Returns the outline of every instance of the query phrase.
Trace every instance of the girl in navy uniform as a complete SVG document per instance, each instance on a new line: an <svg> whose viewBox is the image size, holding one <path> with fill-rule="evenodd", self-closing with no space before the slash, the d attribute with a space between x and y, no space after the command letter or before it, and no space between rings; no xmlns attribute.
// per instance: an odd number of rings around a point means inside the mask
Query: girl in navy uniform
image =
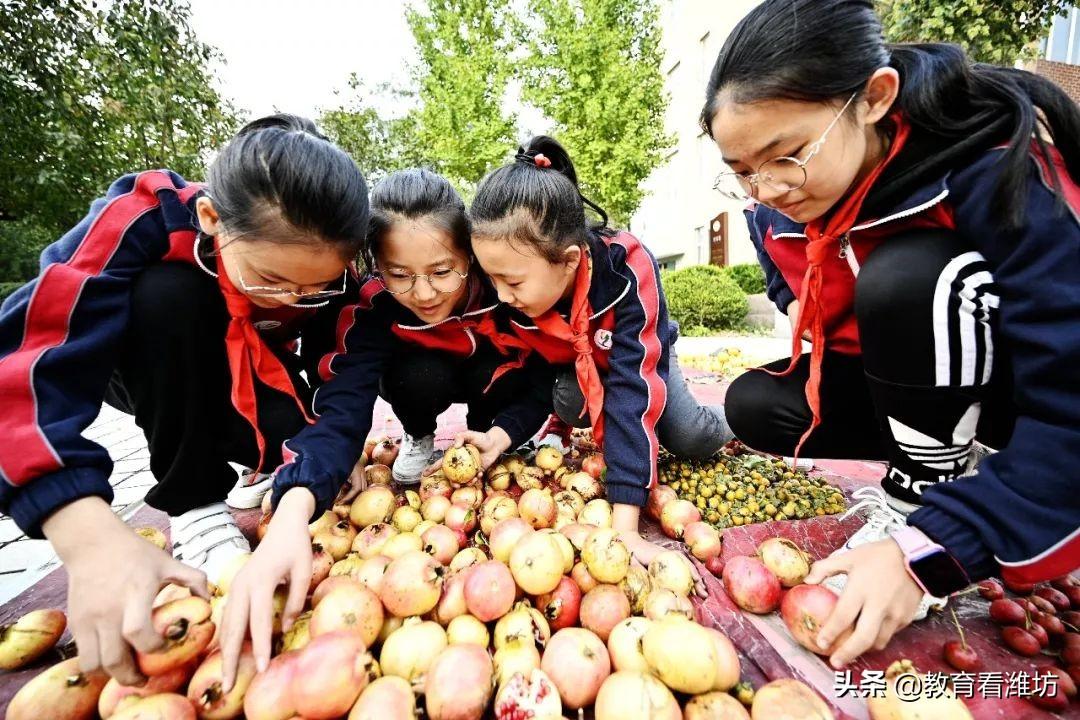
<svg viewBox="0 0 1080 720"><path fill-rule="evenodd" d="M559 368L553 394L554 411L569 425L592 427L594 438L603 448L607 465L607 497L615 506L614 522L639 560L646 565L658 549L638 535L638 514L657 478L657 455L660 444L680 456L703 458L715 453L730 437L721 408L702 407L691 397L672 350L678 329L668 317L657 265L649 251L631 234L608 229L604 212L579 194L575 169L565 150L551 138L539 136L520 148L515 161L490 173L479 185L471 210L474 224L473 251L504 303L512 309L510 328L534 353ZM600 215L600 224L589 225L585 213L586 204Z"/></svg>
<svg viewBox="0 0 1080 720"><path fill-rule="evenodd" d="M1080 500L1075 483L1080 448L1080 115L1074 102L1049 81L1024 71L971 63L955 45L886 45L869 0L766 0L742 20L721 50L708 84L702 122L730 166L716 187L751 203L747 215L772 298L791 318L796 346L791 357L739 377L727 393L728 416L737 436L759 450L815 456L881 458L890 463L881 488L859 490L860 505L872 507L867 523L840 553L815 565L809 583L846 573L841 601L818 638L823 648L852 625L855 631L831 658L841 666L871 647L881 648L931 601L991 575L1029 583L1064 575L1080 565ZM963 478L975 438L999 450ZM802 355L797 339L807 334L812 351Z"/></svg>
<svg viewBox="0 0 1080 720"><path fill-rule="evenodd" d="M320 355L333 347L334 301L341 301L368 224L367 186L353 160L319 134L310 121L283 114L251 122L217 155L203 186L161 169L118 179L78 226L43 251L40 276L9 297L0 309L0 394L4 399L0 453L0 506L30 537L48 537L69 572L69 615L83 670L103 667L125 685L139 682L129 646L149 653L163 642L150 625L150 605L162 584L177 581L206 596L205 575L249 547L222 502L237 479L229 460L260 470L280 464L282 442L308 424L310 387L299 372L313 376ZM105 449L81 435L99 412L103 399L133 413L149 442L151 470L158 483L146 496L147 503L171 515L173 551L182 564L135 535L110 509L112 461ZM302 338L302 355L294 354L296 339Z"/></svg>
<svg viewBox="0 0 1080 720"><path fill-rule="evenodd" d="M276 510L264 540L232 584L222 632L227 677L231 679L248 625L257 662L269 661L270 626L268 613L275 587L285 579L291 588L284 615L286 628L302 609L310 580L311 556L307 523L331 506L348 476L352 485L345 496L347 500L363 489L363 473L350 474L371 426L373 407L381 388L409 434L402 455L435 429L436 416L454 401L468 405L468 420L486 465L535 434L550 414L552 374L547 364L526 356L524 344L512 334L498 331L494 314L498 301L491 286L471 257L469 224L464 203L447 180L426 169L396 172L379 183L372 193L372 219L366 256L373 273L361 286L359 302L340 312L337 349L319 363L324 382L313 401L319 420L285 443L285 464L277 470L272 497ZM414 464L416 480L430 458L430 441L424 450L414 454L423 461Z"/></svg>

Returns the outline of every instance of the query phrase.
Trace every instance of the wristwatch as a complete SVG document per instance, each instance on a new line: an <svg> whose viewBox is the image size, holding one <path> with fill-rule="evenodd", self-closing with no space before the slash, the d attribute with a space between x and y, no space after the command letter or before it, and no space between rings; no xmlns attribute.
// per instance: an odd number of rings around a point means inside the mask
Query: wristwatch
<svg viewBox="0 0 1080 720"><path fill-rule="evenodd" d="M924 592L934 597L945 597L970 585L970 580L963 568L943 547L932 540L916 527L908 526L890 535L900 548L904 556L908 572Z"/></svg>

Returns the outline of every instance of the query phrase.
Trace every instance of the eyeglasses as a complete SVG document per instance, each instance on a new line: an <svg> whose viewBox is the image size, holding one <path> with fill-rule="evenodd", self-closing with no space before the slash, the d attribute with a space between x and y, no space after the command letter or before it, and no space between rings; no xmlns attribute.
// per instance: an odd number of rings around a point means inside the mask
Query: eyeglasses
<svg viewBox="0 0 1080 720"><path fill-rule="evenodd" d="M831 131L858 94L857 90L848 100L817 141L810 146L804 159L800 160L792 157L780 157L769 160L760 165L757 172L749 175L735 172L719 173L712 188L725 196L738 201L747 201L757 197L759 185L764 185L778 193L786 193L803 187L807 181L806 165L820 150Z"/></svg>
<svg viewBox="0 0 1080 720"><path fill-rule="evenodd" d="M468 272L462 273L452 268L442 268L428 274L418 274L399 271L382 272L376 269L374 274L382 283L389 293L396 295L403 295L412 291L418 278L424 278L435 292L442 294L449 294L458 290L462 285L468 276Z"/></svg>
<svg viewBox="0 0 1080 720"><path fill-rule="evenodd" d="M250 286L246 284L238 266L237 275L243 291L251 296L270 297L294 297L304 299L319 299L345 295L347 282L347 272L342 278L340 289L311 291L312 292L285 290L279 287L259 286Z"/></svg>

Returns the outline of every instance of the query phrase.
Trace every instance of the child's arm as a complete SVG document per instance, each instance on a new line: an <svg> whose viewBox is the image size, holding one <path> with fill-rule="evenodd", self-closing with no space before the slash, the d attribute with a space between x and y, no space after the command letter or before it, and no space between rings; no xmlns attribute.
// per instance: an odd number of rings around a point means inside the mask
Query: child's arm
<svg viewBox="0 0 1080 720"><path fill-rule="evenodd" d="M790 315L790 306L797 298L764 247L764 238L769 229L769 214L776 212L756 203L744 211L749 230L750 237L755 249L759 263L765 275L766 283L766 294L782 312Z"/></svg>

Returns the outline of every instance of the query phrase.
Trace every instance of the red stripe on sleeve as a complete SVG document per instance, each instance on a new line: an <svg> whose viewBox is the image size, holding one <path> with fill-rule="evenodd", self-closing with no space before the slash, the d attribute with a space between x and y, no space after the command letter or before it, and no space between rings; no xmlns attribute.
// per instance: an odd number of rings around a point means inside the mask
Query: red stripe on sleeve
<svg viewBox="0 0 1080 720"><path fill-rule="evenodd" d="M167 173L147 172L139 175L132 191L111 200L99 213L67 262L49 265L39 278L27 308L22 342L14 352L0 360L0 396L5 398L4 411L0 416L0 472L12 484L19 485L63 467L63 462L38 423L38 406L34 383L34 370L45 352L64 344L68 339L71 319L86 282L104 271L131 226L138 218L158 205L157 190L174 187Z"/></svg>
<svg viewBox="0 0 1080 720"><path fill-rule="evenodd" d="M1002 578L1007 581L1022 583L1042 582L1073 573L1080 564L1080 528L1049 549L1032 559L1011 563L1000 562L1002 569Z"/></svg>

